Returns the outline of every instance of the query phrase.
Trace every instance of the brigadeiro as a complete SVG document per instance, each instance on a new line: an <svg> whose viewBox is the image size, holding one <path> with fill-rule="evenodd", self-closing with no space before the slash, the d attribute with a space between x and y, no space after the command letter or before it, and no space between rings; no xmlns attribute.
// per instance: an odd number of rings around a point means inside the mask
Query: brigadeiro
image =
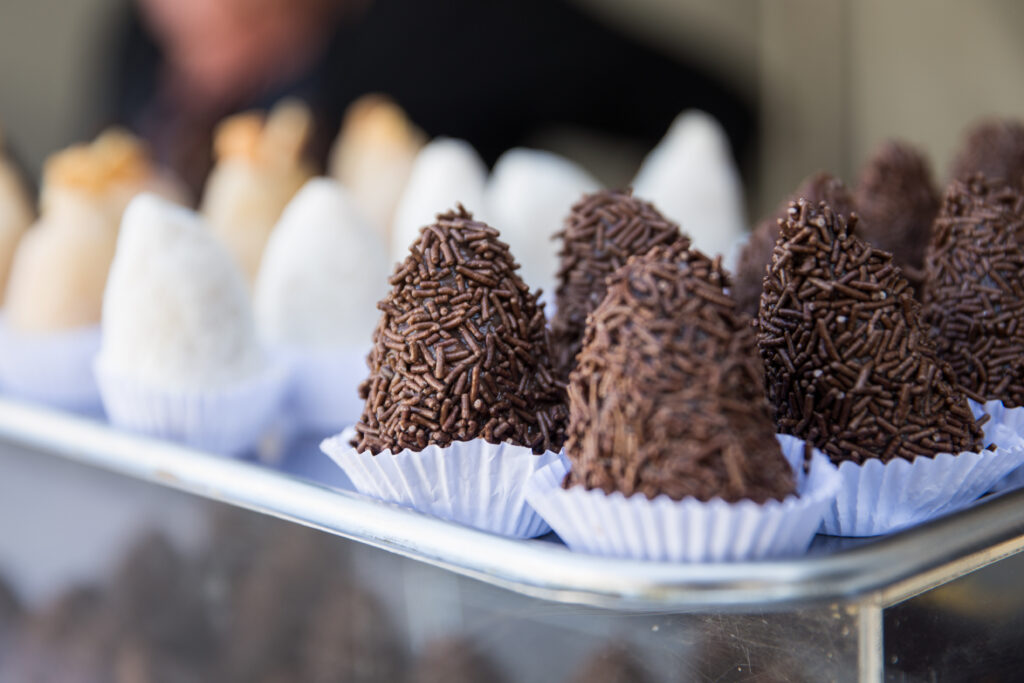
<svg viewBox="0 0 1024 683"><path fill-rule="evenodd" d="M873 535L908 526L966 504L983 493L1024 457L1018 437L985 449L996 435L983 433L949 367L938 356L918 317L919 309L908 284L888 253L873 247L855 234L856 216L848 220L823 203L816 206L802 200L791 205L778 242L761 301L758 342L765 365L768 396L774 407L777 430L808 440L823 451L839 466L842 483L836 503L824 522L827 532L842 535Z"/></svg>
<svg viewBox="0 0 1024 683"><path fill-rule="evenodd" d="M575 363L576 356L581 348L587 316L598 306L605 294L605 278L627 262L629 256L644 254L655 246L683 241L683 246L689 246L689 239L683 236L678 226L667 219L651 204L632 195L631 191L604 190L585 196L573 206L562 231L557 235L562 241L556 298L556 311L551 323L556 368L561 378L567 378Z"/></svg>
<svg viewBox="0 0 1024 683"><path fill-rule="evenodd" d="M928 242L932 225L939 208L939 196L934 184L927 160L922 153L906 143L890 141L881 145L863 168L855 193L855 202L863 238L877 247L891 253L894 260L908 276L915 274L914 280L920 281L918 273L923 266L925 246Z"/></svg>
<svg viewBox="0 0 1024 683"><path fill-rule="evenodd" d="M1019 189L1024 181L1024 123L1014 119L989 119L980 122L968 130L961 147L953 162L950 175L952 179L967 180L979 172L991 180L1000 180L1005 184Z"/></svg>
<svg viewBox="0 0 1024 683"><path fill-rule="evenodd" d="M469 640L465 638L446 638L428 643L414 663L409 679L411 683L501 683L506 680L494 663Z"/></svg>
<svg viewBox="0 0 1024 683"><path fill-rule="evenodd" d="M543 307L518 275L517 265L496 230L479 221L460 206L421 230L420 237L389 280L392 290L377 306L383 312L374 334L374 346L368 358L370 376L359 388L366 403L360 420L352 429L324 442L324 450L340 465L362 493L506 535L537 535L547 528L525 504L521 488L532 471L555 459L564 439L566 412L564 388L552 372Z"/></svg>
<svg viewBox="0 0 1024 683"><path fill-rule="evenodd" d="M571 679L571 683L643 683L650 680L650 675L642 664L623 646L610 644L605 648L588 656L581 667Z"/></svg>
<svg viewBox="0 0 1024 683"><path fill-rule="evenodd" d="M590 317L583 348L569 383L570 424L566 452L572 468L568 475L561 461L539 475L527 498L571 548L602 554L666 560L733 560L801 552L811 540L830 501L836 471L820 453L805 462L810 453L799 440L788 437L776 440L764 389L752 322L723 290L728 281L719 261L687 249L658 247L609 276L607 296Z"/></svg>
<svg viewBox="0 0 1024 683"><path fill-rule="evenodd" d="M771 262L772 253L780 234L779 222L786 218L789 203L802 198L814 204L824 201L844 216L848 216L855 211L853 199L842 181L827 172L819 172L805 179L797 189L778 208L772 216L761 221L755 228L741 251L731 291L741 310L753 316L757 315L765 272Z"/></svg>

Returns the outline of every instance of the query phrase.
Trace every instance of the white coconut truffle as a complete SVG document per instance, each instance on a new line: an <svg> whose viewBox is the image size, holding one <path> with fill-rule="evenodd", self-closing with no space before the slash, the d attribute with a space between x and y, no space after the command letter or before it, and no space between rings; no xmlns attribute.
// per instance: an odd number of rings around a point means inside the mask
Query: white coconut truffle
<svg viewBox="0 0 1024 683"><path fill-rule="evenodd" d="M352 196L333 179L316 178L308 181L286 208L266 247L256 286L254 303L258 328L266 341L274 345L310 347L368 347L379 315L376 304L387 292L390 269L387 249L379 233L357 207Z"/></svg>
<svg viewBox="0 0 1024 683"><path fill-rule="evenodd" d="M266 368L266 359L258 340L246 283L233 259L199 217L191 211L148 193L135 197L126 209L103 301L101 362L108 369L157 387L174 390L196 390L219 389L250 378Z"/></svg>
<svg viewBox="0 0 1024 683"><path fill-rule="evenodd" d="M553 239L573 205L586 193L592 193L600 188L600 183L584 170L569 160L549 152L517 148L508 151L498 159L488 183L485 197L487 215L509 245L513 255L520 264L522 278L532 289L541 288L547 293L553 293L559 264L558 245Z"/></svg>
<svg viewBox="0 0 1024 683"><path fill-rule="evenodd" d="M404 260L421 227L433 223L436 215L454 207L457 202L473 213L478 220L483 220L485 208L483 198L487 172L485 164L470 144L464 141L450 138L438 138L426 145L417 156L407 183L397 207L391 237L391 261L396 262Z"/></svg>
<svg viewBox="0 0 1024 683"><path fill-rule="evenodd" d="M34 213L31 200L21 176L12 163L0 154L0 299L2 301L15 251L22 236L34 220ZM2 153L3 141L2 130L0 130L0 153Z"/></svg>
<svg viewBox="0 0 1024 683"><path fill-rule="evenodd" d="M716 119L702 111L692 110L683 113L674 121L666 135L646 158L633 182L634 195L651 202L667 217L680 224L685 233L691 236L695 247L710 255L727 254L746 231L741 180L733 158L726 133Z"/></svg>

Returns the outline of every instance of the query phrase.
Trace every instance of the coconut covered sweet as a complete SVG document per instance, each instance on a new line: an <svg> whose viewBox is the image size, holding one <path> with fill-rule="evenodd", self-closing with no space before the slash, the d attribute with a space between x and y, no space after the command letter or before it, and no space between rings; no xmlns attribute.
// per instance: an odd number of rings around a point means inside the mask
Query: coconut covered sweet
<svg viewBox="0 0 1024 683"><path fill-rule="evenodd" d="M950 364L960 385L978 401L1000 400L1009 407L1024 406L1024 289L1021 285L1021 276L1024 271L1024 196L1019 190L976 176L968 181L953 181L947 193L926 254L926 276L923 294L925 323L930 327L941 358Z"/></svg>
<svg viewBox="0 0 1024 683"><path fill-rule="evenodd" d="M751 321L722 290L728 282L720 264L693 250L656 248L642 258L635 258L608 278L608 294L590 318L582 351L568 387L570 419L566 450L573 467L564 484L630 495L641 493L652 499L663 494L677 501L692 496L704 502L717 497L727 501L783 499L796 491L794 476L775 437Z"/></svg>
<svg viewBox="0 0 1024 683"><path fill-rule="evenodd" d="M423 228L417 242L389 280L392 290L377 306L383 312L374 332L374 345L368 359L370 374L359 390L366 402L352 445L362 452L417 450L480 438L492 443L508 442L533 449L537 453L561 448L566 413L563 387L553 378L543 309L519 276L507 246L499 240L498 231L476 220L461 206L456 210L438 216L436 222Z"/></svg>
<svg viewBox="0 0 1024 683"><path fill-rule="evenodd" d="M643 254L656 246L678 244L682 249L689 245L689 239L680 232L679 226L665 218L653 205L634 196L631 191L603 190L585 196L574 205L558 237L562 240L556 297L556 312L551 322L554 364L560 378L567 378L575 363L576 356L582 346L587 317L605 297L605 279L627 261L630 256Z"/></svg>
<svg viewBox="0 0 1024 683"><path fill-rule="evenodd" d="M982 434L949 366L938 357L934 346L918 318L919 309L909 285L889 254L873 247L855 234L856 216L848 220L823 203L815 206L803 200L792 204L765 283L759 315L758 342L765 367L768 396L775 409L777 430L809 441L837 463L848 460L859 464L876 457L883 462L981 449Z"/></svg>
<svg viewBox="0 0 1024 683"><path fill-rule="evenodd" d="M905 270L919 271L923 265L925 248L929 239L932 223L939 209L939 198L927 160L922 153L905 143L891 141L882 144L864 166L856 189L855 203L860 221L858 225L863 238L880 249L892 253L895 263Z"/></svg>
<svg viewBox="0 0 1024 683"><path fill-rule="evenodd" d="M824 202L846 218L855 211L853 198L841 180L826 172L818 172L805 179L800 185L777 209L775 214L759 223L752 232L740 255L733 284L732 292L741 310L753 316L757 316L765 274L770 264L775 245L780 235L779 221L786 219L789 203L803 198L813 205Z"/></svg>
<svg viewBox="0 0 1024 683"><path fill-rule="evenodd" d="M288 205L267 243L254 293L255 316L263 339L275 345L311 348L367 347L378 316L376 303L386 292L386 284L381 276L389 267L387 248L378 232L359 210L350 194L331 178L316 178L309 181Z"/></svg>
<svg viewBox="0 0 1024 683"><path fill-rule="evenodd" d="M35 215L31 199L23 177L14 164L3 155L4 148L3 132L0 128L0 301L2 301L15 251L22 236L33 222Z"/></svg>
<svg viewBox="0 0 1024 683"><path fill-rule="evenodd" d="M1020 188L1024 182L1024 122L1012 119L989 119L980 122L968 130L961 147L952 164L950 177L955 180L967 180L979 173L993 181L1000 181L1015 188Z"/></svg>

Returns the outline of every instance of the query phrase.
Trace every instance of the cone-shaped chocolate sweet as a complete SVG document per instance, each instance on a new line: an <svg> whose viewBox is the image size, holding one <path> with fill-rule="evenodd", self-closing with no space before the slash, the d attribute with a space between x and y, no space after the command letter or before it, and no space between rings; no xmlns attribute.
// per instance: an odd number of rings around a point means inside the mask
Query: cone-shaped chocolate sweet
<svg viewBox="0 0 1024 683"><path fill-rule="evenodd" d="M1020 188L1024 179L1024 122L1012 119L990 119L981 122L969 129L959 152L953 162L950 175L952 179L967 180L979 172L992 181L1000 180L1015 188Z"/></svg>
<svg viewBox="0 0 1024 683"><path fill-rule="evenodd" d="M753 316L757 315L765 273L771 262L772 253L780 234L779 221L785 220L789 204L802 198L813 204L824 201L845 217L854 212L854 201L843 182L827 172L818 172L804 180L800 185L777 209L774 215L761 221L752 232L740 255L731 292L741 310Z"/></svg>
<svg viewBox="0 0 1024 683"><path fill-rule="evenodd" d="M500 683L506 679L489 659L470 641L464 638L447 638L429 643L414 663L410 677L411 683Z"/></svg>
<svg viewBox="0 0 1024 683"><path fill-rule="evenodd" d="M855 196L861 236L876 247L893 254L894 262L905 270L919 271L923 265L924 251L929 239L931 227L939 208L939 195L935 188L927 159L915 148L900 142L889 141L880 146L864 167L861 173Z"/></svg>
<svg viewBox="0 0 1024 683"><path fill-rule="evenodd" d="M561 379L567 378L582 344L587 317L603 299L606 291L605 279L627 261L630 256L644 254L655 246L680 242L685 249L690 240L682 234L678 226L667 219L651 204L633 196L631 191L604 190L585 196L573 206L562 231L557 235L562 241L556 298L556 312L551 322L554 365Z"/></svg>
<svg viewBox="0 0 1024 683"><path fill-rule="evenodd" d="M691 496L703 501L718 497L728 501L782 499L795 491L794 476L776 441L751 322L722 290L727 278L717 259L713 262L697 251L658 247L609 276L607 296L590 317L584 344L569 383L570 424L566 452L573 466L565 484L631 495L639 492L652 499L663 493L676 501Z"/></svg>
<svg viewBox="0 0 1024 683"><path fill-rule="evenodd" d="M948 365L939 359L918 318L919 309L909 286L889 254L873 247L854 234L856 216L847 221L824 204L814 206L802 200L792 205L774 253L761 301L758 340L765 367L768 392L779 431L805 439L829 455L833 462L848 460L860 463L874 457L886 462L893 459L981 450L981 433Z"/></svg>
<svg viewBox="0 0 1024 683"><path fill-rule="evenodd" d="M492 443L508 442L531 448L537 453L562 447L566 414L564 390L552 375L543 309L518 274L517 265L496 230L474 219L461 205L458 209L438 216L435 224L423 228L409 255L390 278L392 290L377 306L383 312L374 334L374 346L368 358L370 377L359 387L366 404L352 444L360 451L421 450L429 445L444 446L480 437Z"/></svg>
<svg viewBox="0 0 1024 683"><path fill-rule="evenodd" d="M929 245L926 260L926 278L923 296L925 321L931 328L940 356L951 365L961 386L978 400L1001 400L1009 407L1024 406L1024 250L1019 240L1024 230L1024 195L1019 191L977 176L968 182L954 181L948 190Z"/></svg>

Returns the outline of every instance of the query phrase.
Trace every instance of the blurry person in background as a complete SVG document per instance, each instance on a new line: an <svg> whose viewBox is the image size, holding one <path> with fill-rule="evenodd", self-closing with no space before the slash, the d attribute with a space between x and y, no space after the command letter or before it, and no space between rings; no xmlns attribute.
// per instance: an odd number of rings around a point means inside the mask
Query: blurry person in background
<svg viewBox="0 0 1024 683"><path fill-rule="evenodd" d="M752 146L753 116L746 98L699 69L648 47L594 18L569 0L136 0L121 34L112 84L113 121L126 125L150 141L159 160L177 171L197 191L210 167L211 130L222 117L245 109L266 108L288 94L309 102L317 118L312 153L322 162L347 106L361 95L377 91L391 96L429 136L445 135L467 139L490 164L506 149L529 142L545 131L573 129L652 147L680 111L691 106L709 111L725 125L741 163Z"/></svg>

